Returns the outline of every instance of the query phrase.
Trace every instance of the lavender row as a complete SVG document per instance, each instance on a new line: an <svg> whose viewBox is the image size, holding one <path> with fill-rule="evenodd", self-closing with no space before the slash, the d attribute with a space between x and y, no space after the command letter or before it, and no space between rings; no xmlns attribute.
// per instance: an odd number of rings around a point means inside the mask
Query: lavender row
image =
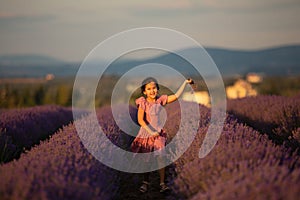
<svg viewBox="0 0 300 200"><path fill-rule="evenodd" d="M169 182L174 196L178 199L297 199L300 194L298 186L300 183L300 164L299 155L285 147L276 145L264 135L245 125L238 123L236 119L232 116L228 115L220 138L212 151L209 155L202 159L198 158L199 149L207 131L208 126L201 126L195 139L190 147L174 164L172 176L168 177Z"/></svg>
<svg viewBox="0 0 300 200"><path fill-rule="evenodd" d="M228 112L233 114L239 119L243 122L253 127L261 132L268 134L270 138L278 144L286 143L288 147L299 148L300 146L300 95L293 97L270 96L247 97L247 98L228 101Z"/></svg>
<svg viewBox="0 0 300 200"><path fill-rule="evenodd" d="M40 140L46 139L49 135L54 133L59 128L73 120L73 117L71 109L57 106L38 106L30 108L16 109L7 110L0 113L0 154L1 158L0 162L7 162L15 158L18 158L23 149L28 149L34 145L39 143Z"/></svg>
<svg viewBox="0 0 300 200"><path fill-rule="evenodd" d="M57 132L47 141L43 141L40 145L34 147L26 153L21 155L20 159L10 162L0 166L0 174L1 178L0 187L0 199L70 199L74 200L79 199L111 199L117 191L118 180L119 180L117 172L104 166L91 155L87 151L83 146L78 136L74 125L70 124Z"/></svg>

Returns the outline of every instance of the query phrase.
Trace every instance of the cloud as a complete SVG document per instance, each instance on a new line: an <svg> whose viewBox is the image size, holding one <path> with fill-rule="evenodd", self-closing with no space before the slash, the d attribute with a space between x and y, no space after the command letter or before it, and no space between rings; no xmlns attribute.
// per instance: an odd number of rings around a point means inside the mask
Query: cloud
<svg viewBox="0 0 300 200"><path fill-rule="evenodd" d="M156 1L152 2L151 0L151 4L147 5L150 9L154 9L169 10L174 10L191 9L193 5L193 3L191 1L187 0L171 0L167 1L163 1L159 3L155 2Z"/></svg>
<svg viewBox="0 0 300 200"><path fill-rule="evenodd" d="M175 0L171 1L162 1L160 4L155 1L148 1L142 4L128 4L127 7L130 13L135 17L155 18L164 17L171 17L178 16L182 17L187 16L192 16L204 14L210 14L214 15L216 14L225 13L232 16L235 14L243 15L246 14L253 14L270 12L273 13L279 11L287 11L292 8L298 7L300 9L300 0L266 0L268 1L254 0L249 1L241 0L185 0L187 1L182 0L180 1Z"/></svg>
<svg viewBox="0 0 300 200"><path fill-rule="evenodd" d="M199 4L198 2L189 0L173 0L171 1L163 1L160 3L154 2L156 1L150 1L146 4L145 4L138 6L130 6L129 10L133 16L144 17L152 17L150 18L164 17L168 16L171 17L178 16L182 17L187 16L192 16L198 13L203 13L212 12L212 10Z"/></svg>
<svg viewBox="0 0 300 200"><path fill-rule="evenodd" d="M255 0L248 1L242 0L225 0L227 1L221 0L203 0L198 4L201 4L206 7L212 9L216 9L226 11L239 11L237 12L244 11L254 11L257 9L262 10L260 9L274 10L275 8L280 9L284 9L288 7L295 6L300 6L300 4L299 0L265 0L267 1Z"/></svg>
<svg viewBox="0 0 300 200"><path fill-rule="evenodd" d="M30 21L32 22L37 21L49 21L55 19L55 17L54 15L46 14L20 14L5 12L0 12L0 21L7 21L11 22L16 21Z"/></svg>

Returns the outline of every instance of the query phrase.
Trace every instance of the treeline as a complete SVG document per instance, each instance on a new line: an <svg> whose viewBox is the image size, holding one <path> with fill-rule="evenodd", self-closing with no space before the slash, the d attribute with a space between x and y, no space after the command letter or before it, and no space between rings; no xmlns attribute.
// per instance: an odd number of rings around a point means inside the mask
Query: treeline
<svg viewBox="0 0 300 200"><path fill-rule="evenodd" d="M72 106L72 95L74 78L62 78L49 81L23 82L25 83L12 81L8 82L0 82L0 108L15 108L30 107L38 105L45 105L52 104L64 106ZM296 76L292 77L265 77L262 83L257 84L253 86L258 92L260 94L270 95L291 96L295 95L300 92L300 76ZM110 98L114 87L119 78L112 76L101 78L101 85L98 85L95 100L96 107L99 107L110 104L111 100ZM199 80L196 79L195 83L199 83L196 90L207 90L206 86L203 80L199 79ZM138 90L132 94L131 103L133 103L133 100L140 95L140 91ZM226 86L231 85L234 81L232 78L224 80ZM170 90L164 87L161 87L161 93L170 93ZM125 89L123 93L127 93Z"/></svg>
<svg viewBox="0 0 300 200"><path fill-rule="evenodd" d="M13 79L8 82L4 82L0 80L0 108L19 108L30 107L38 105L47 105L51 104L69 107L72 106L72 96L73 90L74 78L62 78L60 79L56 79L49 81L41 81L40 79L20 82L20 80L13 81ZM115 85L119 79L119 77L113 76L106 76L101 78L101 83L98 83L95 96L95 106L99 107L111 104L111 96ZM140 95L140 89L138 88L131 96L130 104L133 104L135 99ZM161 86L161 92L169 94L172 92L166 88ZM128 95L125 88L121 95L121 96Z"/></svg>
<svg viewBox="0 0 300 200"><path fill-rule="evenodd" d="M59 83L55 83L51 82L39 83L25 83L23 84L19 83L13 84L15 83L6 83L0 85L0 108L12 108L29 107L39 105L53 104L65 106L70 106L72 103L72 86L71 82Z"/></svg>
<svg viewBox="0 0 300 200"><path fill-rule="evenodd" d="M68 78L57 78L53 80L49 81L41 81L38 79L35 81L22 81L24 82L18 80L14 81L13 79L8 82L0 82L0 108L17 108L30 107L38 105L46 105L53 104L67 107L72 105L72 97L74 78L70 77ZM112 90L112 86L118 79L115 77L106 77L101 80L101 87L98 86L95 99L95 103L97 107L107 104L111 101L107 98L110 96Z"/></svg>
<svg viewBox="0 0 300 200"><path fill-rule="evenodd" d="M278 77L280 76L274 77L268 77L264 78L263 82L255 86L260 94L269 95L289 96L293 96L300 92L300 76Z"/></svg>

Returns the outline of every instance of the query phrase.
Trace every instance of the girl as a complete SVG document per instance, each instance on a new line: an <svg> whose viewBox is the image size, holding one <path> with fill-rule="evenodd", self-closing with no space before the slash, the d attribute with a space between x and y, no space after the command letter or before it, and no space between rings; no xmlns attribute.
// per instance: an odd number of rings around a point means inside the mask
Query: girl
<svg viewBox="0 0 300 200"><path fill-rule="evenodd" d="M143 96L135 100L138 110L138 122L141 127L136 137L132 143L131 146L132 151L136 153L146 153L162 149L166 146L166 137L167 135L162 128L162 126L159 117L160 106L164 106L168 103L171 103L177 100L184 90L186 84L193 84L193 80L189 79L184 81L176 93L172 95L158 95L159 86L156 79L152 77L148 77L142 82L141 91L145 96L144 98ZM159 169L160 181L160 192L163 192L169 189L164 182L165 176L165 167ZM140 187L140 191L144 193L148 190L149 182L149 173L144 173L144 181Z"/></svg>

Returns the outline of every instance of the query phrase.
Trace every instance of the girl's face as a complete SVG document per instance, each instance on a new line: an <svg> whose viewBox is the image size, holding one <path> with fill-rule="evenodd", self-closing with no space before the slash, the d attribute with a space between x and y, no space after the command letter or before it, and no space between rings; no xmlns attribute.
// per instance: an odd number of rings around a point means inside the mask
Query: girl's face
<svg viewBox="0 0 300 200"><path fill-rule="evenodd" d="M158 91L156 85L156 83L155 82L151 82L145 85L145 89L143 93L148 97L146 98L152 99L156 99L156 98Z"/></svg>

